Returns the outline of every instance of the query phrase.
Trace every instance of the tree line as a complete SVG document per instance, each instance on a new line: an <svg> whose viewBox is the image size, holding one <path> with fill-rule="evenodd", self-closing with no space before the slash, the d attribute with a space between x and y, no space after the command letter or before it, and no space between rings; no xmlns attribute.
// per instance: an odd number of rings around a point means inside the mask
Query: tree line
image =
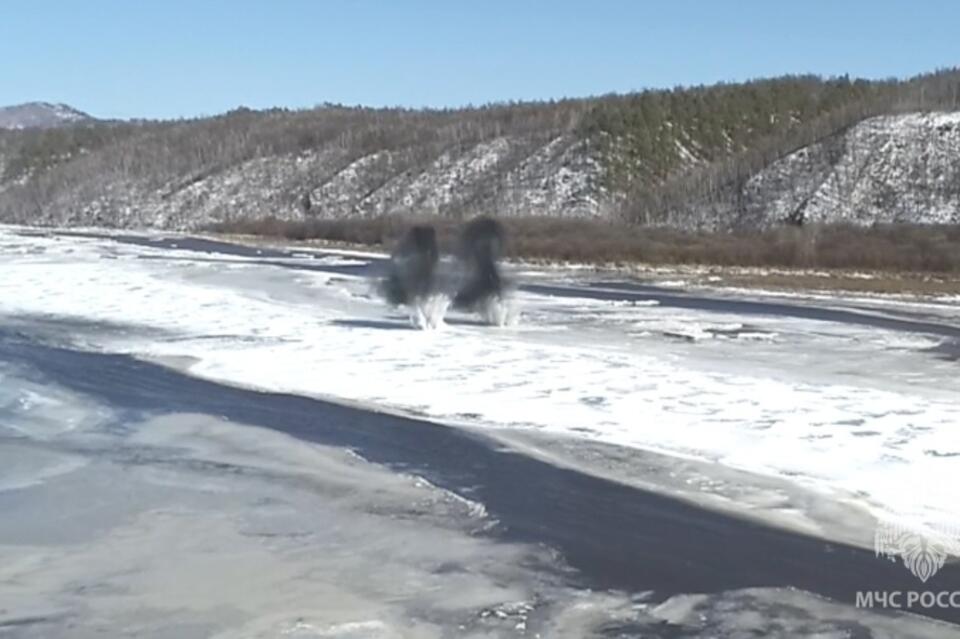
<svg viewBox="0 0 960 639"><path fill-rule="evenodd" d="M168 121L98 122L48 130L0 131L0 216L24 220L65 198L78 205L117 187L175 190L240 163L258 158L321 151L335 157L333 172L371 154L386 152L384 176L423 169L445 153L458 153L503 136L543 143L560 135L580 139L601 164L604 187L619 204L621 218L635 223L656 223L691 208L725 198L756 171L793 150L835 134L869 116L917 110L960 109L960 69L947 69L904 80L865 80L846 77L790 76L746 82L551 101L495 104L457 109L368 108L329 104L302 110L274 109L259 111L242 108L214 117Z"/></svg>

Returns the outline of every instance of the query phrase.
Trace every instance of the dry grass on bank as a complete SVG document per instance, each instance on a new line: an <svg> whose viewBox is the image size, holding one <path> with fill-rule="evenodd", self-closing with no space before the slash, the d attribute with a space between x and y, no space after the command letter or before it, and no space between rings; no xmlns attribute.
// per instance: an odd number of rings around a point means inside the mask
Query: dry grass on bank
<svg viewBox="0 0 960 639"><path fill-rule="evenodd" d="M695 233L666 229L619 225L595 221L548 218L509 218L502 220L509 232L509 255L522 258L594 264L643 263L657 265L702 265L852 270L955 274L960 273L960 226L915 226L901 225L858 227L845 225L784 227L762 232L720 233ZM382 217L329 220L287 221L273 219L241 220L215 225L206 230L224 233L236 233L294 240L321 240L371 246L389 247L411 224L428 223L436 227L441 244L452 248L461 222L437 217L416 219L387 216Z"/></svg>

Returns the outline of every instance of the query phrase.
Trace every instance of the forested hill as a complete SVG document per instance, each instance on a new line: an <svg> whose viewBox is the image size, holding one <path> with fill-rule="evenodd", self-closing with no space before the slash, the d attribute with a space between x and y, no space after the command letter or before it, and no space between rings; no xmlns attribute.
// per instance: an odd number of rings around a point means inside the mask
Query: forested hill
<svg viewBox="0 0 960 639"><path fill-rule="evenodd" d="M452 110L373 109L326 105L310 110L236 110L217 117L163 122L84 122L51 129L0 130L0 220L27 223L188 228L236 218L267 217L298 219L403 214L461 216L473 214L591 216L682 227L713 228L756 227L836 218L858 221L960 222L960 70L952 69L905 80L875 81L795 76L749 82L547 102L502 104Z"/></svg>

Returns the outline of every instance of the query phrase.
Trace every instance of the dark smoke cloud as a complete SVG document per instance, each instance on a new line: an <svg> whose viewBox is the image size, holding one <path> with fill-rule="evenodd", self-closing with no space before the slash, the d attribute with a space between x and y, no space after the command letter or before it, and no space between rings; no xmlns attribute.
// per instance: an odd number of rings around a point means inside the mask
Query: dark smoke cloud
<svg viewBox="0 0 960 639"><path fill-rule="evenodd" d="M382 293L389 303L396 305L412 305L432 294L436 286L439 257L435 228L428 226L413 226L399 243L391 256L388 274L381 284Z"/></svg>
<svg viewBox="0 0 960 639"><path fill-rule="evenodd" d="M468 223L461 235L458 257L464 270L464 278L453 301L454 307L469 310L476 310L478 306L484 305L503 297L507 285L500 271L499 263L505 244L505 232L501 224L490 218L477 218Z"/></svg>
<svg viewBox="0 0 960 639"><path fill-rule="evenodd" d="M508 285L500 271L499 263L505 243L505 231L499 223L489 218L477 218L466 225L461 235L454 261L440 260L435 230L431 226L421 225L410 228L392 253L386 277L380 283L381 294L391 305L408 307L413 325L423 328L432 328L442 324L449 303L462 310L479 313L491 324L503 325L509 321L510 305L504 303Z"/></svg>

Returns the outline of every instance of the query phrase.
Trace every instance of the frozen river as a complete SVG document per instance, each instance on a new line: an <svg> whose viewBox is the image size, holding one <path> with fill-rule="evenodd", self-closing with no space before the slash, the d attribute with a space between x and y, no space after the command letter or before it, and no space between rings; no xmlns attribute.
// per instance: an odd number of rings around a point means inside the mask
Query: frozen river
<svg viewBox="0 0 960 639"><path fill-rule="evenodd" d="M183 238L43 235L6 227L0 237L0 635L84 637L117 630L144 636L304 637L557 636L733 636L766 617L770 636L796 636L868 627L874 636L950 636L957 631L929 620L884 616L850 606L857 590L901 590L922 585L900 564L876 558L871 545L878 518L942 526L955 524L960 412L954 342L960 332L950 304L772 299L637 287L560 272L516 269L520 323L502 330L485 327L469 316L452 316L444 331L418 332L369 293L376 256L246 248ZM960 570L949 562L925 587L960 590ZM957 621L956 609L922 613Z"/></svg>

